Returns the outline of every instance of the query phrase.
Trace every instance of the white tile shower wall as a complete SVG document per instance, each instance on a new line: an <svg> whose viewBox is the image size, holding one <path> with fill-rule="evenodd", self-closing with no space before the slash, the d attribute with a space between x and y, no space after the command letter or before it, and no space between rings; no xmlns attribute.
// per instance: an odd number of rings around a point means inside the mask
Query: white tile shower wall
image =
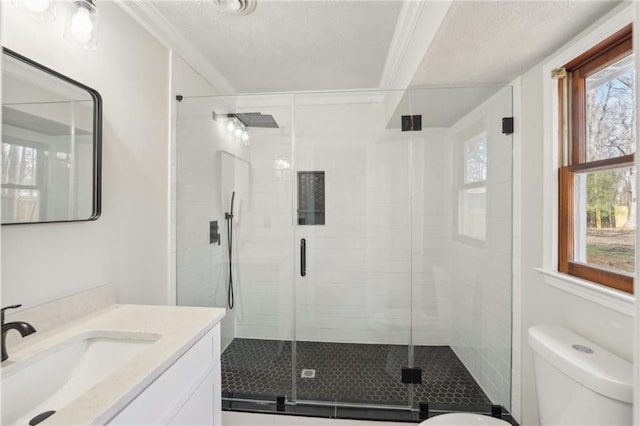
<svg viewBox="0 0 640 426"><path fill-rule="evenodd" d="M512 106L511 89L506 87L455 124L451 130L452 162L460 164L452 170L458 170L463 160L457 147L480 132L486 131L488 145L487 152L488 156L486 194L486 238L484 242L471 244L454 236L452 243L450 272L452 292L457 296L452 301L452 311L465 314L452 316L452 347L479 384L493 402L509 407L511 379L511 234L511 182L512 152L511 137L501 134L501 117L511 116ZM457 217L455 210L450 217Z"/></svg>
<svg viewBox="0 0 640 426"><path fill-rule="evenodd" d="M414 269L414 290L421 300L428 300L415 316L416 332L413 340L419 344L448 344L448 313L441 308L448 305L445 293L434 298L437 269L423 267L423 215L422 202L413 214L416 219L412 247L409 172L409 135L401 133L399 128L386 129L383 118L383 104L353 99L353 95L332 96L330 103L297 101L295 112L295 160L292 156L290 136L270 130L252 132L250 154L252 165L250 207L238 231L250 244L240 244L239 307L237 318L237 337L277 339L290 338L295 296L296 314L296 337L302 340L405 344L409 343L412 265ZM296 187L293 183L296 171L324 171L326 182L326 225L298 226L292 214ZM272 113L285 132L291 128L291 110L285 107L269 107L265 98L261 112ZM298 267L298 241L301 237L308 241L307 277L300 277ZM424 139L417 137L413 144L417 153L414 167L422 171ZM443 237L444 233L429 221L428 233ZM441 258L438 247L431 242L426 249L434 254L433 258ZM421 200L423 186L421 171L415 189ZM432 194L442 194L442 188L429 183ZM442 164L434 155L432 172L437 172L435 164ZM239 105L256 101L239 100ZM291 234L292 224L295 228L295 237ZM433 215L427 219L442 219Z"/></svg>
<svg viewBox="0 0 640 426"><path fill-rule="evenodd" d="M278 339L289 340L293 338L293 265L294 259L291 172L292 163L291 152L292 117L291 96L285 96L283 100L278 96L260 96L250 98L251 104L247 105L249 98L239 97L237 101L238 111L259 112L272 115L280 128L275 129L249 128L249 151L250 171L243 209L236 223L235 239L238 247L237 258L238 270L236 282L237 300L236 324L238 337Z"/></svg>
<svg viewBox="0 0 640 426"><path fill-rule="evenodd" d="M413 142L413 211L412 224L413 270L412 309L413 343L417 345L449 345L451 332L451 275L447 266L450 258L450 249L451 221L449 216L451 197L451 174L449 170L448 129L440 128L431 128L412 134Z"/></svg>

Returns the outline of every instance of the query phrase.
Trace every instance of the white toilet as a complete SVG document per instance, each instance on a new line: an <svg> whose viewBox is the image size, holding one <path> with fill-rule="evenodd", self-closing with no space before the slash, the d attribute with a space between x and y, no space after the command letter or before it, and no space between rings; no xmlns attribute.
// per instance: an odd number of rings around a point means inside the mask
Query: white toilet
<svg viewBox="0 0 640 426"><path fill-rule="evenodd" d="M420 423L419 425L432 426L438 426L436 425L447 426L500 426L511 425L507 422L487 415L468 413L449 413L435 416Z"/></svg>
<svg viewBox="0 0 640 426"><path fill-rule="evenodd" d="M632 364L565 328L555 325L540 325L529 328L529 343L534 351L534 365L540 422L540 426L598 425L617 426L632 425L632 399L633 393L632 376Z"/></svg>

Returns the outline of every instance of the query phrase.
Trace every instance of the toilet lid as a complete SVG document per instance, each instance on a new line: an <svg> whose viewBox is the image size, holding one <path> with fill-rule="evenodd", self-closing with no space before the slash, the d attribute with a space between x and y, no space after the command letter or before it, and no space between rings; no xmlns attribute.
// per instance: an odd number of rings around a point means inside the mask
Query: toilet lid
<svg viewBox="0 0 640 426"><path fill-rule="evenodd" d="M440 425L459 426L503 426L511 424L503 420L485 415L470 413L449 413L451 414L446 414L435 416L419 424L419 425L430 426Z"/></svg>

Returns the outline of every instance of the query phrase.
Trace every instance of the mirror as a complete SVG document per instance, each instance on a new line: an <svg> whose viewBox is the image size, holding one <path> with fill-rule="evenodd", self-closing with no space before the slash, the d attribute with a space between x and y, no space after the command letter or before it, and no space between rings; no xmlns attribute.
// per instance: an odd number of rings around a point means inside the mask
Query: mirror
<svg viewBox="0 0 640 426"><path fill-rule="evenodd" d="M2 72L2 171L1 189L2 197L1 224L44 223L95 220L100 216L101 128L101 97L96 91L63 75L30 60L3 47Z"/></svg>

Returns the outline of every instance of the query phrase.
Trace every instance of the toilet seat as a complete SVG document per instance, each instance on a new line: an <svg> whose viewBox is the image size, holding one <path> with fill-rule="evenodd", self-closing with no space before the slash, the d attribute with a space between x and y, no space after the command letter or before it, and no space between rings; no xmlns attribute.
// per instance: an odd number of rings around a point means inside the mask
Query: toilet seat
<svg viewBox="0 0 640 426"><path fill-rule="evenodd" d="M440 425L445 426L505 426L511 424L506 421L485 415L470 413L449 413L435 416L420 423L419 425L430 426L435 426Z"/></svg>

